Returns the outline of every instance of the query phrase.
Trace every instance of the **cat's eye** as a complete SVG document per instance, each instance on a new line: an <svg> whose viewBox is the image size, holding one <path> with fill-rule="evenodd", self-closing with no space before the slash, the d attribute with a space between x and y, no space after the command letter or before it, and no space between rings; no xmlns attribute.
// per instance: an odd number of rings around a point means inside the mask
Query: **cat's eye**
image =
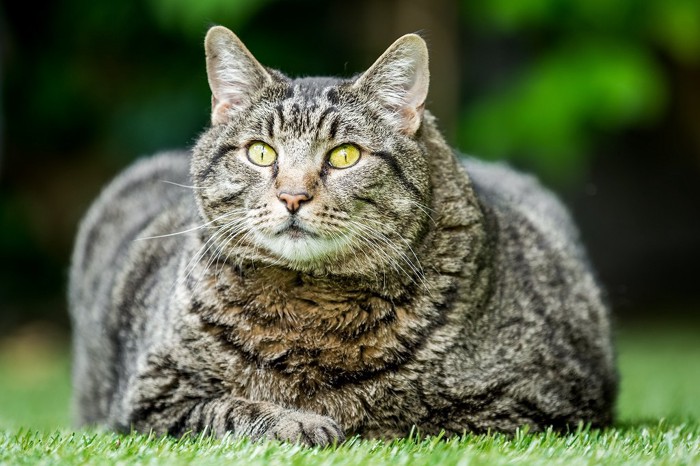
<svg viewBox="0 0 700 466"><path fill-rule="evenodd" d="M331 167L336 168L347 168L354 165L360 158L361 153L359 148L352 144L343 144L333 149L329 154L328 162Z"/></svg>
<svg viewBox="0 0 700 466"><path fill-rule="evenodd" d="M260 141L256 141L249 145L247 151L247 157L253 164L261 166L269 166L273 164L277 157L276 151L269 145Z"/></svg>

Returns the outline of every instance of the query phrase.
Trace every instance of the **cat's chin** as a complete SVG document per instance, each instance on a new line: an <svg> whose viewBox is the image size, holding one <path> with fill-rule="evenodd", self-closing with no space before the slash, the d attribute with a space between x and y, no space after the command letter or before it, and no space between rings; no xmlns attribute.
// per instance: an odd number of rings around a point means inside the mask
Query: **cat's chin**
<svg viewBox="0 0 700 466"><path fill-rule="evenodd" d="M294 264L309 265L322 262L326 259L342 254L350 242L350 238L345 236L330 238L325 238L302 229L290 228L279 234L273 235L258 235L256 239L273 255Z"/></svg>

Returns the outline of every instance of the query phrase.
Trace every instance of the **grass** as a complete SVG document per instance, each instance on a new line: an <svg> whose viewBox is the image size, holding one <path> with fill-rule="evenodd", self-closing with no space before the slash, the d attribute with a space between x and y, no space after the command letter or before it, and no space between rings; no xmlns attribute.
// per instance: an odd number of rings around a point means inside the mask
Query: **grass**
<svg viewBox="0 0 700 466"><path fill-rule="evenodd" d="M554 433L530 434L525 429L512 438L500 435L467 435L459 439L411 438L391 442L367 441L355 438L334 449L308 449L294 445L271 442L253 443L243 439L230 438L218 440L206 437L187 437L179 440L145 435L121 435L105 432L71 430L69 418L69 364L64 345L51 343L41 336L17 338L0 345L0 464L221 464L226 463L252 465L434 465L563 464L567 465L620 464L700 464L700 339L696 328L655 328L624 331L618 340L620 369L622 377L618 421L615 427L601 431L582 428L566 436Z"/></svg>

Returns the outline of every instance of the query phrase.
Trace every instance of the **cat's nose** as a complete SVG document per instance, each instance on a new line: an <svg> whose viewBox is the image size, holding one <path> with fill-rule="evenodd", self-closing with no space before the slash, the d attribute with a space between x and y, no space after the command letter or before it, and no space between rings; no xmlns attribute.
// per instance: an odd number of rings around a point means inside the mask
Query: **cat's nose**
<svg viewBox="0 0 700 466"><path fill-rule="evenodd" d="M293 193L285 192L279 192L278 195L278 199L286 204L287 210L291 213L295 213L300 207L303 202L309 201L311 197L308 193L304 192Z"/></svg>

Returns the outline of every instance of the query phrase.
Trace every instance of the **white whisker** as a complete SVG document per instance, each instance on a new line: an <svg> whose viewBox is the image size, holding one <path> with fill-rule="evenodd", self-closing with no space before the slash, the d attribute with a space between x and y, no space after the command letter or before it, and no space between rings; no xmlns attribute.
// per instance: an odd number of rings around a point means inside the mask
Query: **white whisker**
<svg viewBox="0 0 700 466"><path fill-rule="evenodd" d="M226 229L243 220L241 218L237 218L220 227L207 239L189 261L185 267L185 276L178 280L178 283L185 283L195 270L198 264L216 243L218 237L219 237L224 233ZM207 266L197 282L198 284L206 273L208 266Z"/></svg>
<svg viewBox="0 0 700 466"><path fill-rule="evenodd" d="M416 262L411 261L404 251L399 248L392 239L387 236L376 229L370 227L370 223L374 223L378 226L385 226L378 222L374 222L368 219L364 219L364 223L356 221L352 221L353 226L366 236L364 238L367 240L371 237L378 250L382 252L385 259L389 260L389 264L398 274L399 270L413 283L417 284L416 280L417 278L431 296L430 284L425 278L425 274L418 258L410 244L402 235L396 233L397 238L402 241L413 255ZM382 250L382 245L390 250L398 258L396 259L385 251ZM396 260L399 259L407 266L411 273Z"/></svg>
<svg viewBox="0 0 700 466"><path fill-rule="evenodd" d="M205 187L192 186L178 183L167 180L159 180L160 182L180 187L191 189L205 189Z"/></svg>
<svg viewBox="0 0 700 466"><path fill-rule="evenodd" d="M237 211L231 211L226 214L222 215L203 224L186 230L165 234L146 237L142 237L136 238L132 241L137 241L153 239L164 238L188 233L199 230L206 227L211 224L223 218L233 215L237 213Z"/></svg>

